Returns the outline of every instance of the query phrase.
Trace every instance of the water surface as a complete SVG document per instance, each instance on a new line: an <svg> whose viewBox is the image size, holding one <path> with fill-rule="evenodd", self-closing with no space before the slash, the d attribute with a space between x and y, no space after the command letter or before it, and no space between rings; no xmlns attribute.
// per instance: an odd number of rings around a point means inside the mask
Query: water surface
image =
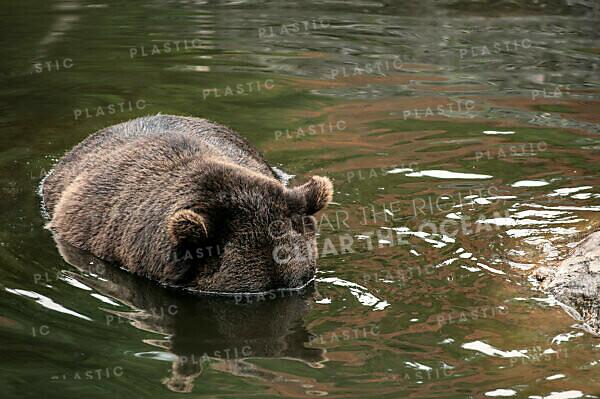
<svg viewBox="0 0 600 399"><path fill-rule="evenodd" d="M1 13L3 58L0 62L0 352L2 397L14 398L280 397L433 398L531 397L571 398L600 396L600 341L537 288L528 274L538 265L550 265L564 257L572 244L600 226L598 39L599 8L595 1L342 1L302 2L266 1L33 2L8 2ZM204 298L163 289L55 241L45 226L36 191L40 180L62 154L95 130L136 117L160 112L208 118L238 130L263 151L270 163L294 177L289 184L298 184L314 174L328 175L335 183L334 203L319 219L321 257L315 286L297 293L281 292L260 297Z"/></svg>

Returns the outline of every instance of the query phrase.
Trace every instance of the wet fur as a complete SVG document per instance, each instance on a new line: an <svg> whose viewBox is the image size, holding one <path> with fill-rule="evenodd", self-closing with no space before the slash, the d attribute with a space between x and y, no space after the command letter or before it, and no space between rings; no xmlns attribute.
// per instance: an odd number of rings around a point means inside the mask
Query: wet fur
<svg viewBox="0 0 600 399"><path fill-rule="evenodd" d="M90 136L64 156L45 180L41 190L46 210L51 220L48 227L63 240L78 248L88 251L99 257L119 264L132 272L166 284L220 292L259 291L276 288L301 286L314 276L316 247L314 227L307 216L319 211L331 200L332 186L328 179L316 176L304 185L291 189L284 186L257 150L243 138L226 127L198 118L159 115L137 119L106 128ZM283 247L289 261L273 262L274 247ZM284 229L275 236L271 230L274 224ZM211 257L206 254L207 248L212 248Z"/></svg>

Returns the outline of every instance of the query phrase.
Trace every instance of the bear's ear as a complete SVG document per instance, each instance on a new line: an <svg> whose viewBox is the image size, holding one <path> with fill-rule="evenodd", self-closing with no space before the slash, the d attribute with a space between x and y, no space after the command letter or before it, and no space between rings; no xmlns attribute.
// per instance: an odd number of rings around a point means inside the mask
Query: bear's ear
<svg viewBox="0 0 600 399"><path fill-rule="evenodd" d="M197 241L202 240L208 237L208 231L206 219L201 215L189 209L182 210L179 210L169 217L167 221L167 229L169 238L173 244L177 244L183 241Z"/></svg>
<svg viewBox="0 0 600 399"><path fill-rule="evenodd" d="M294 188L294 191L298 192L305 198L306 204L306 213L309 215L313 215L327 206L332 199L333 193L333 186L329 178L320 176L313 176L308 182L301 186Z"/></svg>

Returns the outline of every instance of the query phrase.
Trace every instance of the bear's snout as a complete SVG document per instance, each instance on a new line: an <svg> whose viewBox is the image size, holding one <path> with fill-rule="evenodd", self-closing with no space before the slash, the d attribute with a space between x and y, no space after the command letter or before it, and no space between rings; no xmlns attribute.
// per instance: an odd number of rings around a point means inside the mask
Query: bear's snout
<svg viewBox="0 0 600 399"><path fill-rule="evenodd" d="M314 239L297 242L292 242L288 241L278 243L273 250L273 257L278 284L286 288L297 288L302 286L309 282L314 276L316 269L316 243Z"/></svg>

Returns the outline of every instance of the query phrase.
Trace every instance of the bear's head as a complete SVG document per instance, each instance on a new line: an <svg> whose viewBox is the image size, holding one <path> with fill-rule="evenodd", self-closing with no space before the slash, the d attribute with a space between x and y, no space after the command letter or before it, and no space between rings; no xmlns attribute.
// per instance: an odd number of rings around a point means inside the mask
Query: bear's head
<svg viewBox="0 0 600 399"><path fill-rule="evenodd" d="M183 280L187 280L192 288L208 291L233 293L246 292L262 292L279 288L300 288L314 278L317 257L316 240L317 227L314 215L326 207L332 198L333 190L332 184L327 177L313 176L307 183L290 189L275 179L235 168L217 178L212 175L196 195L197 203L184 209L178 209L167 218L167 232L178 261L178 273Z"/></svg>

